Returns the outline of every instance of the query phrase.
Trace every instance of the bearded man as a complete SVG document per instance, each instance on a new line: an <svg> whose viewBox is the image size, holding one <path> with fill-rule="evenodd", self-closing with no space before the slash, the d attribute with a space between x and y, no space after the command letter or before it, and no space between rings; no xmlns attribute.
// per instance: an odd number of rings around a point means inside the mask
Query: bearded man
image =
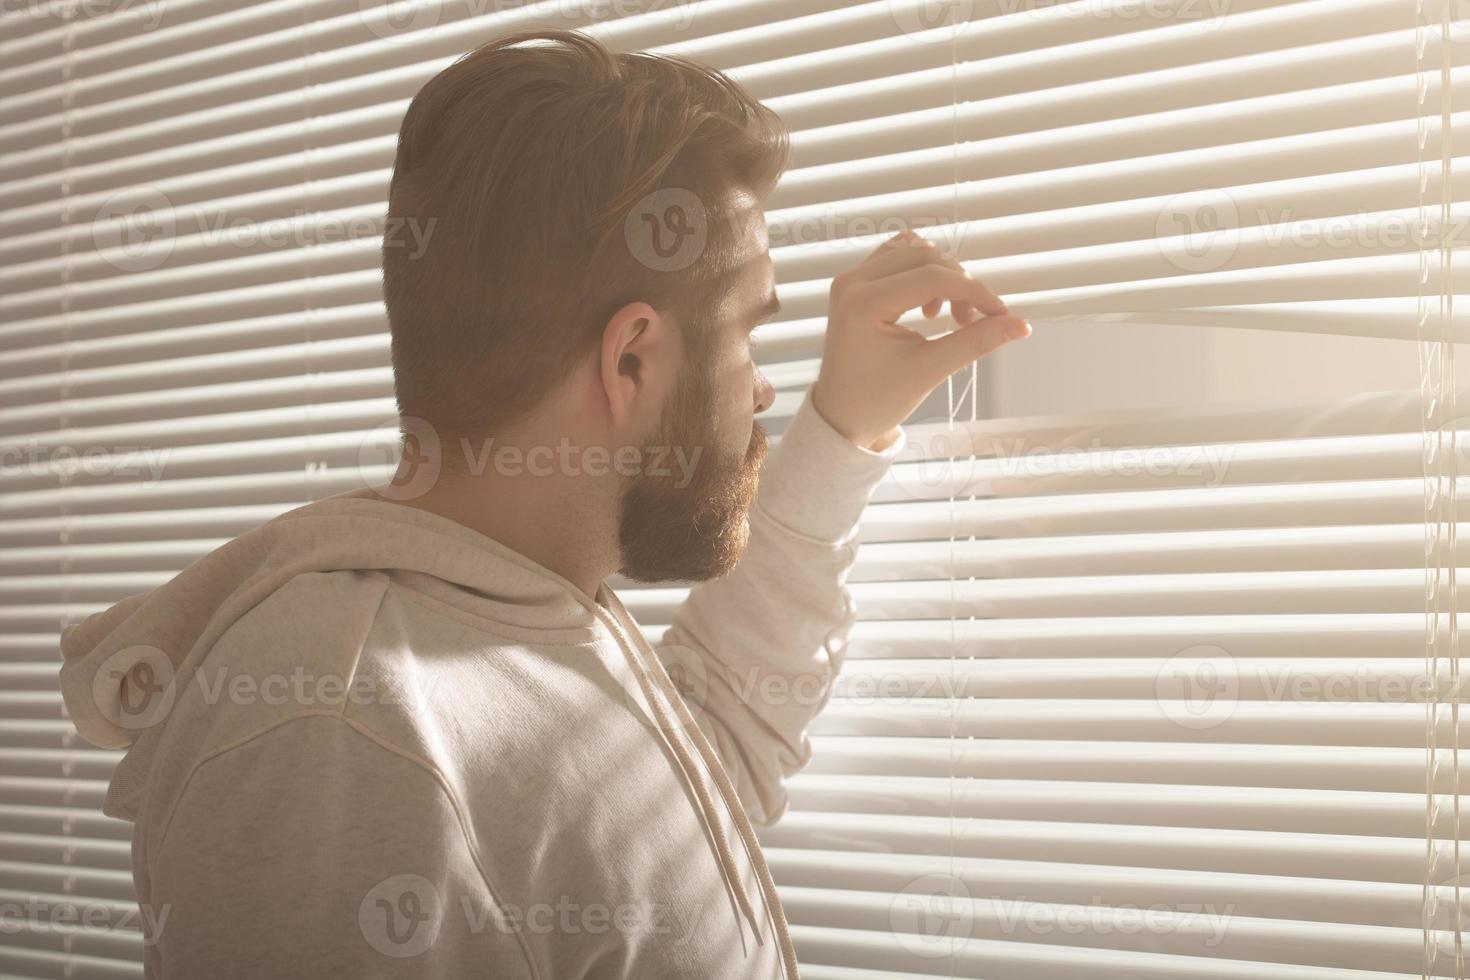
<svg viewBox="0 0 1470 980"><path fill-rule="evenodd" d="M129 598L64 633L62 687L79 732L98 745L129 749L110 786L104 812L134 822L133 863L138 900L158 928L145 945L147 977L206 978L796 978L796 953L754 827L778 821L787 807L785 783L811 756L806 728L828 696L855 613L845 582L867 498L906 443L901 423L952 372L1030 330L991 290L918 234L899 234L832 282L821 371L772 452L757 417L775 398L752 353L752 331L779 310L762 206L787 164L788 136L778 117L721 73L678 58L614 53L584 35L552 30L501 38L468 54L428 82L409 105L399 136L383 250L384 292L404 450L394 479L307 504L225 544L152 593ZM696 583L653 646L604 580L616 572L634 581ZM936 317L947 302L958 327L933 340L896 322L911 309ZM394 230L412 224L422 248L406 249Z"/></svg>

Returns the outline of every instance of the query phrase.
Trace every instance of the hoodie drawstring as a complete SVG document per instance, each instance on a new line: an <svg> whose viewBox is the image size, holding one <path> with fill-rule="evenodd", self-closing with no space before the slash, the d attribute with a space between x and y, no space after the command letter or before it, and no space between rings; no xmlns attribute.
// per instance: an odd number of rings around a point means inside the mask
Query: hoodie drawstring
<svg viewBox="0 0 1470 980"><path fill-rule="evenodd" d="M789 937L788 927L770 871L762 858L755 832L721 762L687 707L662 670L641 663L644 656L656 656L651 647L644 651L639 643L629 641L616 617L609 614L596 603L596 615L608 623L636 676L646 699L655 713L661 730L690 776L705 820L714 839L723 873L751 927L758 944L764 945L758 922L703 776L691 759L661 701L667 699L711 774L749 854L777 934L785 975L793 980L799 976L794 948ZM656 698L650 688L650 678L660 686L664 699ZM619 599L608 593L611 599L626 616Z"/></svg>

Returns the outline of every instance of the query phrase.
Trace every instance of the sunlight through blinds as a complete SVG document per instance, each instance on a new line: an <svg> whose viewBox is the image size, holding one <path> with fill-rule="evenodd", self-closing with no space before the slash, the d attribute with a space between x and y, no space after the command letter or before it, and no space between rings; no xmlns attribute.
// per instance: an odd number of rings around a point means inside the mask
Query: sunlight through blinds
<svg viewBox="0 0 1470 980"><path fill-rule="evenodd" d="M1456 975L1454 889L1459 820L1454 704L1427 713L1420 684L1454 659L1447 589L1426 632L1426 542L1444 577L1459 564L1453 503L1465 438L1426 458L1425 398L1437 392L1435 431L1466 427L1443 412L1469 303L1426 311L1424 299L1464 292L1464 270L1425 251L1461 233L1470 129L1470 30L1435 0L764 0L367 3L356 0L53 0L0 12L0 911L0 975L27 977L139 977L143 931L132 902L128 826L99 812L118 755L78 741L56 690L58 629L156 584L230 538L298 504L389 477L397 434L378 264L397 125L414 91L475 43L529 27L582 27L617 49L675 52L727 70L788 120L794 152L767 209L783 311L756 350L779 394L767 424L777 436L817 374L830 278L905 226L945 244L1037 326L1108 323L1396 338L1425 362L1426 391L1385 392L1327 405L1280 403L1004 419L978 418L973 372L941 391L953 420L913 425L910 449L873 497L850 587L858 608L842 679L813 731L814 761L790 783L791 811L762 837L810 980L895 980L900 976L1354 980ZM655 641L685 589L612 583Z"/></svg>

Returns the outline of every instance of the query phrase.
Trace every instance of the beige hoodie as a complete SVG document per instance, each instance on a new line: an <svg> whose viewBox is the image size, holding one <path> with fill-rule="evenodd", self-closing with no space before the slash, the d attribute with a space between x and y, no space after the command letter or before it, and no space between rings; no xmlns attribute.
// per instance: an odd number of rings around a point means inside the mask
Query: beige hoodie
<svg viewBox="0 0 1470 980"><path fill-rule="evenodd" d="M134 822L133 863L138 900L157 929L144 948L150 978L637 978L795 978L797 967L780 904L751 825L776 821L786 809L785 779L809 759L808 722L824 703L855 613L844 580L856 554L856 524L870 493L906 440L875 454L846 441L815 412L808 396L764 466L747 552L731 574L693 588L655 650L605 583L593 602L558 574L452 520L352 491L286 513L203 557L155 592L126 599L63 633L62 693L80 734L100 747L131 747L113 776L103 811Z"/></svg>

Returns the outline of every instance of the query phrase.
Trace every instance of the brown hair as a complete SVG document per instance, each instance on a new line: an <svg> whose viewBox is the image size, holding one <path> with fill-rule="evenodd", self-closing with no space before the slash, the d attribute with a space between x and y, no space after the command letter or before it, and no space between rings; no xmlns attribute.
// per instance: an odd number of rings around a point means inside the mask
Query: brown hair
<svg viewBox="0 0 1470 980"><path fill-rule="evenodd" d="M389 198L389 230L411 219L429 232L419 255L385 234L383 273L398 405L402 415L425 419L442 432L480 435L523 417L594 348L610 315L628 303L642 300L677 317L692 355L703 350L698 324L729 274L738 223L714 220L739 190L764 199L787 163L788 135L779 118L721 72L677 57L614 53L591 37L573 31L545 30L506 36L472 50L429 81L414 97L402 122ZM639 257L624 236L629 214L653 192L693 194L707 211L707 240L692 265L663 271Z"/></svg>

